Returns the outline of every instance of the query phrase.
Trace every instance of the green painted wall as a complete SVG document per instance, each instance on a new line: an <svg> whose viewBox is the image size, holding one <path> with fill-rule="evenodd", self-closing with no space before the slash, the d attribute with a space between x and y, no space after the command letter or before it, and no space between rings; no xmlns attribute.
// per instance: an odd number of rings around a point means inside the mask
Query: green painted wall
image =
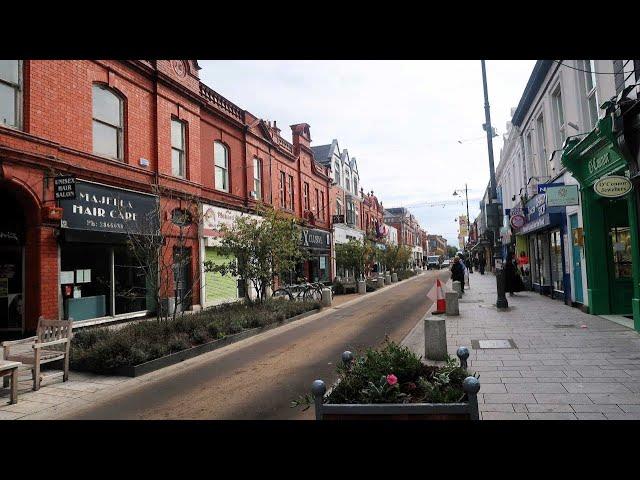
<svg viewBox="0 0 640 480"><path fill-rule="evenodd" d="M205 275L205 281L206 285L205 289L206 302L209 303L233 300L237 299L237 278L229 275L223 275L213 272L207 272ZM228 257L219 255L214 248L205 248L205 257L207 261L211 261L216 264L228 263L233 257Z"/></svg>

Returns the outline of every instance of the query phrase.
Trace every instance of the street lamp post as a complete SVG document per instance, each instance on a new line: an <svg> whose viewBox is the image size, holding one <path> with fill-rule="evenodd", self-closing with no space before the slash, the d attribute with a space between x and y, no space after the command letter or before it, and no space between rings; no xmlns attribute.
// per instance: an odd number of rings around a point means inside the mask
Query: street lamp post
<svg viewBox="0 0 640 480"><path fill-rule="evenodd" d="M490 108L488 98L488 90L487 86L485 60L481 60L482 73L484 96L485 120L484 128L487 135L487 139L490 173L490 189L489 204L497 203L495 169L494 164L492 140L493 134L493 128L491 127ZM496 306L499 310L508 308L508 303L505 293L505 277L501 264L499 269L496 265L495 271L497 286L497 297ZM496 253L500 251L498 243L499 235L499 229L494 228L494 266Z"/></svg>

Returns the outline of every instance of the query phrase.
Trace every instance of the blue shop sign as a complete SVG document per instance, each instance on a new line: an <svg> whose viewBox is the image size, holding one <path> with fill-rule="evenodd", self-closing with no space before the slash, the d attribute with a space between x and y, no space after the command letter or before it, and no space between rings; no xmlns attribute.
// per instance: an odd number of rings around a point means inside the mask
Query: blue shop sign
<svg viewBox="0 0 640 480"><path fill-rule="evenodd" d="M549 187L555 187L562 186L565 184L563 183L550 183L548 184L538 184L538 194L542 194L546 193L546 189Z"/></svg>

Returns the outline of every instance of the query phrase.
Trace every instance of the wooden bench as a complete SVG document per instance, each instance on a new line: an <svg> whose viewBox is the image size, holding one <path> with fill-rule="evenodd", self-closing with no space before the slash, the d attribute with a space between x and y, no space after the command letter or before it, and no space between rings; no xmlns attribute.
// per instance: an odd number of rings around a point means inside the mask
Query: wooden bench
<svg viewBox="0 0 640 480"><path fill-rule="evenodd" d="M41 382L44 378L54 378L62 376L65 383L68 379L70 354L70 343L72 336L72 319L66 321L62 320L48 320L40 317L38 324L36 336L20 340L3 342L4 359L21 363L27 366L32 370L33 390L39 390ZM64 366L63 372L59 372L45 376L41 375L41 365L58 360L63 360ZM8 378L4 377L3 386L7 386ZM18 351L11 352L12 349L16 350L17 346L23 347ZM31 345L31 350L24 348Z"/></svg>
<svg viewBox="0 0 640 480"><path fill-rule="evenodd" d="M7 380L11 379L10 404L14 404L17 403L18 371L18 367L20 367L22 363L18 362L4 360L0 360L0 376ZM5 387L8 385L4 385Z"/></svg>

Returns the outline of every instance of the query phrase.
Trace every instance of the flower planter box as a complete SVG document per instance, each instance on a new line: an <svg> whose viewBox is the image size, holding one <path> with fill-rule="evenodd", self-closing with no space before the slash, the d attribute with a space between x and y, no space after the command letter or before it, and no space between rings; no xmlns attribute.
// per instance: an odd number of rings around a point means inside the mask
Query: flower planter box
<svg viewBox="0 0 640 480"><path fill-rule="evenodd" d="M477 396L480 389L480 382L476 377L470 376L464 380L463 389L466 395L466 401L458 403L413 403L391 404L334 404L322 403L327 390L325 383L321 380L313 381L312 392L314 399L316 420L479 420L479 414ZM466 360L469 355L468 350L462 346L457 353L462 367L466 368ZM349 363L353 357L350 352L344 352L342 356L344 362Z"/></svg>

